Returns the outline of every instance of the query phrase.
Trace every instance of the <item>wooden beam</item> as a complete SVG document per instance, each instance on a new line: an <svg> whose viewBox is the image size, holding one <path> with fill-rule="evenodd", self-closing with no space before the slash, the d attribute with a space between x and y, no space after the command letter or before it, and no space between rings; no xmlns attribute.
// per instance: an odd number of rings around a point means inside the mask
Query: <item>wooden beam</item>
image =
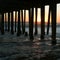
<svg viewBox="0 0 60 60"><path fill-rule="evenodd" d="M41 6L41 39L44 39L45 31L45 7L43 6Z"/></svg>
<svg viewBox="0 0 60 60"><path fill-rule="evenodd" d="M23 20L23 10L21 10L21 14L22 20L22 35L23 33L23 27L24 29Z"/></svg>
<svg viewBox="0 0 60 60"><path fill-rule="evenodd" d="M17 17L17 11L15 11L15 31L16 33L16 29Z"/></svg>
<svg viewBox="0 0 60 60"><path fill-rule="evenodd" d="M30 9L29 10L29 34L30 40L33 40L34 39L33 34L33 10L35 9L32 8Z"/></svg>
<svg viewBox="0 0 60 60"><path fill-rule="evenodd" d="M5 15L5 19L4 23L5 27L4 25L5 29L4 29L6 32L7 28L6 17L6 12Z"/></svg>
<svg viewBox="0 0 60 60"><path fill-rule="evenodd" d="M11 34L15 34L14 33L13 27L14 29L13 24L14 26L13 21L13 10L11 13Z"/></svg>
<svg viewBox="0 0 60 60"><path fill-rule="evenodd" d="M25 27L26 15L26 10L24 10L24 24L23 35L25 32Z"/></svg>
<svg viewBox="0 0 60 60"><path fill-rule="evenodd" d="M57 10L56 5L57 4L53 3L51 5L52 17L52 23L51 21L52 25L52 43L54 46L57 42L56 41L56 8Z"/></svg>
<svg viewBox="0 0 60 60"><path fill-rule="evenodd" d="M49 30L50 22L50 10L51 12L50 7L49 5L49 10L48 19L47 30L47 36L49 34Z"/></svg>
<svg viewBox="0 0 60 60"><path fill-rule="evenodd" d="M10 30L10 12L8 12L8 33Z"/></svg>
<svg viewBox="0 0 60 60"><path fill-rule="evenodd" d="M20 20L20 10L18 10L18 25L17 32L17 36L20 36L21 35L21 31Z"/></svg>
<svg viewBox="0 0 60 60"><path fill-rule="evenodd" d="M37 29L37 8L35 8L35 34L36 36L38 32Z"/></svg>
<svg viewBox="0 0 60 60"><path fill-rule="evenodd" d="M1 24L1 34L4 35L4 13L2 11L2 15Z"/></svg>
<svg viewBox="0 0 60 60"><path fill-rule="evenodd" d="M1 21L2 15L0 13L0 33L1 31Z"/></svg>

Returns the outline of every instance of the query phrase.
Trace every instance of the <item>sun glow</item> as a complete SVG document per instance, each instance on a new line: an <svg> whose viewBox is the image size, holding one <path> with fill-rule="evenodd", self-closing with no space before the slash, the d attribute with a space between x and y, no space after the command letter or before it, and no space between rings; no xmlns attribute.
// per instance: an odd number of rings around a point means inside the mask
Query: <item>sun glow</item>
<svg viewBox="0 0 60 60"><path fill-rule="evenodd" d="M37 15L37 21L38 23L41 22L41 10L42 9L38 8Z"/></svg>
<svg viewBox="0 0 60 60"><path fill-rule="evenodd" d="M39 8L37 8L37 19L38 25L41 21L41 9ZM49 21L48 20L48 14L49 6L45 6L45 22ZM16 22L17 20L18 22L18 11L16 12L14 11L13 12L13 18L14 22L15 20L16 17ZM30 11L26 10L26 22L29 22L29 12ZM7 22L8 18L8 13L6 13L6 16L4 13L4 18ZM35 12L35 7L34 10L34 18L33 19L35 23L35 15L36 17ZM24 9L23 11L23 17L24 17ZM17 16L15 17L15 16L16 13L17 13ZM21 17L21 13L20 16ZM20 18L20 19L21 19L22 18ZM24 18L23 18L23 19L24 19Z"/></svg>
<svg viewBox="0 0 60 60"><path fill-rule="evenodd" d="M37 8L37 22L40 23L41 21L41 8ZM45 6L45 21L47 24L48 20L48 16L49 10L49 6L47 6L49 5ZM60 23L60 12L59 14L60 8L60 4L57 4L57 23ZM13 19L15 22L15 17L17 21L18 21L18 12L17 10L17 14L16 18L15 16L16 12L14 10L13 13ZM30 11L26 10L26 22L29 22L29 12ZM5 20L8 21L8 13L4 13L4 22ZM35 23L35 15L36 17L35 12L35 7L34 10L34 19L33 19ZM11 11L10 13L10 22L11 20ZM50 14L50 23L51 21L51 12ZM19 19L22 20L21 18ZM24 13L24 9L23 12ZM21 13L20 16L21 17ZM23 14L23 15L24 15L25 14Z"/></svg>
<svg viewBox="0 0 60 60"><path fill-rule="evenodd" d="M45 6L45 22L47 23L48 22L48 18L49 10L49 6Z"/></svg>
<svg viewBox="0 0 60 60"><path fill-rule="evenodd" d="M37 22L40 23L41 21L41 9L39 7L37 10ZM48 18L49 6L45 6L45 22L48 22ZM35 7L34 9L34 23L35 21Z"/></svg>
<svg viewBox="0 0 60 60"><path fill-rule="evenodd" d="M37 22L40 23L41 21L41 16L40 11L41 11L39 7L37 10ZM34 10L34 23L35 21L35 15L36 17L35 12L35 7Z"/></svg>

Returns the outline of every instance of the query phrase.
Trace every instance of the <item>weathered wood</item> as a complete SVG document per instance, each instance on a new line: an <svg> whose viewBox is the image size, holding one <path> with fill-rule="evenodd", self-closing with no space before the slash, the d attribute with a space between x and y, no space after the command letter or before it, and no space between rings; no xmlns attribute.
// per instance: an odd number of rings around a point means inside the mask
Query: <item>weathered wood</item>
<svg viewBox="0 0 60 60"><path fill-rule="evenodd" d="M25 26L26 14L26 10L24 10L24 23L23 34L25 33Z"/></svg>
<svg viewBox="0 0 60 60"><path fill-rule="evenodd" d="M54 46L57 42L56 41L56 8L57 10L56 5L57 4L53 3L51 5L52 17L52 23L51 21L52 25L52 43Z"/></svg>
<svg viewBox="0 0 60 60"><path fill-rule="evenodd" d="M35 8L35 34L36 36L38 32L37 29L37 8Z"/></svg>
<svg viewBox="0 0 60 60"><path fill-rule="evenodd" d="M22 35L23 33L23 27L24 29L23 20L23 10L21 10L21 14L22 20Z"/></svg>
<svg viewBox="0 0 60 60"><path fill-rule="evenodd" d="M2 17L0 13L0 15L0 33L1 31L1 19Z"/></svg>
<svg viewBox="0 0 60 60"><path fill-rule="evenodd" d="M1 24L1 34L4 35L4 13L2 11L2 15Z"/></svg>
<svg viewBox="0 0 60 60"><path fill-rule="evenodd" d="M21 35L21 31L20 22L20 10L18 10L18 25L17 32L17 36L20 36Z"/></svg>
<svg viewBox="0 0 60 60"><path fill-rule="evenodd" d="M11 34L14 34L13 25L14 25L13 22L13 12L11 12Z"/></svg>
<svg viewBox="0 0 60 60"><path fill-rule="evenodd" d="M10 11L8 14L8 33L10 30Z"/></svg>
<svg viewBox="0 0 60 60"><path fill-rule="evenodd" d="M0 6L1 8L0 9L3 8L1 9L6 11L8 10L8 11L21 9L28 9L32 7L36 7L40 8L41 6L41 5L45 4L43 5L48 5L52 3L53 0L11 0L13 1L8 0L4 1L6 0L0 0ZM60 0L54 0L53 4L54 3L57 2L55 3L60 3ZM7 10L5 10L5 9L6 9Z"/></svg>
<svg viewBox="0 0 60 60"><path fill-rule="evenodd" d="M6 17L6 13L5 12L5 17L4 26L5 30L4 28L5 32L7 29Z"/></svg>
<svg viewBox="0 0 60 60"><path fill-rule="evenodd" d="M50 22L50 11L51 13L50 9L50 5L49 7L49 11L48 18L47 29L47 36L49 34L49 30Z"/></svg>
<svg viewBox="0 0 60 60"><path fill-rule="evenodd" d="M45 7L43 6L41 6L41 39L44 39L45 31Z"/></svg>
<svg viewBox="0 0 60 60"><path fill-rule="evenodd" d="M17 18L17 12L15 10L15 33L16 31L16 26L17 20L16 22Z"/></svg>
<svg viewBox="0 0 60 60"><path fill-rule="evenodd" d="M29 10L29 34L30 40L33 40L34 39L33 34L33 10L35 9L32 8L30 9Z"/></svg>

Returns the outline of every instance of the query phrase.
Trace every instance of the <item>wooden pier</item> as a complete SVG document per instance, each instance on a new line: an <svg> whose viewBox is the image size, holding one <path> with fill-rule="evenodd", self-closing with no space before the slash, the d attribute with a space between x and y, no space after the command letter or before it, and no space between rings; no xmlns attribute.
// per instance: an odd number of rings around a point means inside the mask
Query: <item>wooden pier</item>
<svg viewBox="0 0 60 60"><path fill-rule="evenodd" d="M37 8L41 8L41 35L40 36L41 40L44 40L45 36L45 5L49 5L49 13L48 18L49 16L48 21L47 35L49 31L50 17L50 13L51 11L52 20L51 18L52 22L51 20L52 27L51 25L52 29L51 32L52 30L52 37L51 35L52 40L52 44L55 45L56 43L56 7L57 9L56 4L59 3L60 3L60 1L58 0L40 0L34 1L36 0L28 1L30 0L27 1L23 0L25 1L21 0L23 1L15 0L11 1L5 0L7 1L1 0L0 3L0 14L2 15L1 24L0 29L1 27L1 32L0 32L3 36L5 32L4 25L4 21L5 23L4 18L4 12L6 14L7 11L8 15L8 30L7 31L12 33L10 34L15 34L13 33L17 32L17 36L21 36L20 35L25 33L25 26L26 22L25 24L26 16L26 10L30 11L29 12L29 36L30 40L33 40L34 39L33 28L33 23L34 9L35 8L36 9L35 13L36 11L35 24L35 35L39 34L38 33L37 28ZM14 27L13 15L13 11L15 11L15 29L14 29L13 25ZM18 22L17 20L16 16L17 18L17 10L18 12ZM22 26L21 24L21 20L20 19L22 18ZM17 21L18 26L16 26L16 22ZM10 21L11 23L11 30L10 27ZM24 15L24 17L23 17L23 13ZM25 19L23 21L23 18ZM16 27L17 27L17 31L16 28ZM23 12L24 9L24 13ZM20 15L21 13L21 17ZM21 29L22 27L22 31ZM6 19L6 16L5 17Z"/></svg>

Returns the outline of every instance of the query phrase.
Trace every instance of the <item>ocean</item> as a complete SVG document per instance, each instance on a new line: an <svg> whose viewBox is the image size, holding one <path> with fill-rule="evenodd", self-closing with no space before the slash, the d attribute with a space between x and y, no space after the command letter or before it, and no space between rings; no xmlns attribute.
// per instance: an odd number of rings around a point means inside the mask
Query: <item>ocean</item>
<svg viewBox="0 0 60 60"><path fill-rule="evenodd" d="M59 40L57 40L57 45L53 46L51 44L51 40L41 41L35 37L35 38L32 43L31 41L30 41L28 37L27 35L27 37L23 35L22 35L18 37L14 34L14 35L9 34L11 33L6 32L5 35L0 35L0 60L54 60L59 59L60 60L60 26L57 26L57 32L56 30L57 35L56 33L57 37L59 37ZM38 35L40 35L41 31L41 27L38 26ZM29 32L29 29L27 25L25 30L28 32ZM51 35L51 26L49 29L49 35ZM47 25L45 28L45 34L47 30ZM34 29L36 28L33 28L33 34L35 30ZM7 29L7 26L3 27L6 29ZM15 30L15 27L14 28Z"/></svg>
<svg viewBox="0 0 60 60"><path fill-rule="evenodd" d="M57 24L56 27L56 37L60 38L60 24ZM27 22L25 29L25 31L29 33L29 26ZM37 27L38 33L39 34L41 34L41 26L38 25ZM50 24L49 31L49 35L53 34L52 33L51 25ZM4 29L7 30L9 28L7 27L8 25L6 22L5 24ZM45 34L47 34L47 25L45 25ZM35 31L35 27L33 27L33 35ZM18 26L16 22L16 29L17 31L17 26ZM15 30L15 23L13 25ZM10 24L10 30L11 28L11 22ZM22 26L21 29L22 31ZM22 25L22 24L21 23L21 25Z"/></svg>

